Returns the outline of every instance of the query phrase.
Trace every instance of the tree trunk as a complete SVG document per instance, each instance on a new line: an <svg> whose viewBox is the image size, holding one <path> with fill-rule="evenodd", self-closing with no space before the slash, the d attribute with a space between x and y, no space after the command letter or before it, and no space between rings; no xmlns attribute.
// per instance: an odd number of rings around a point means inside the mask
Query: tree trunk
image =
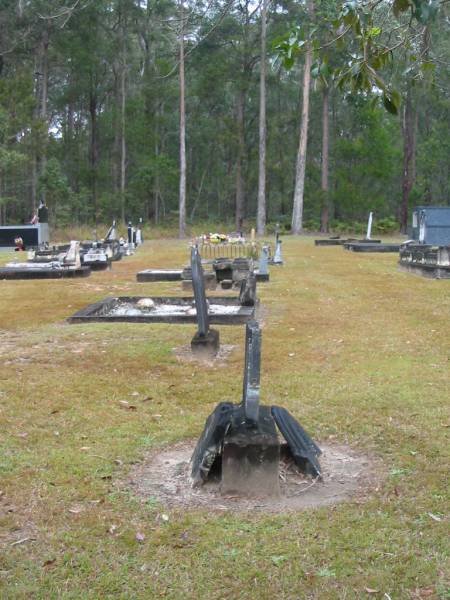
<svg viewBox="0 0 450 600"><path fill-rule="evenodd" d="M307 143L309 115L309 105L312 53L312 47L308 44L305 55L305 60L303 78L303 93L302 116L298 152L297 156L295 186L292 219L291 226L293 234L301 234L303 223L303 207Z"/></svg>
<svg viewBox="0 0 450 600"><path fill-rule="evenodd" d="M185 117L185 74L184 51L184 10L180 2L181 12L181 28L179 42L180 61L179 68L180 102L180 168L179 191L179 237L183 239L186 235L186 164Z"/></svg>
<svg viewBox="0 0 450 600"><path fill-rule="evenodd" d="M36 80L34 93L35 99L34 122L34 144L32 161L31 184L31 207L33 214L36 210L38 202L38 180L46 165L46 152L48 137L47 106L48 102L48 75L49 71L48 62L49 34L48 29L43 30L40 42L36 49L34 67ZM41 199L45 201L45 195L41 192Z"/></svg>
<svg viewBox="0 0 450 600"><path fill-rule="evenodd" d="M121 138L121 127L120 122L121 104L120 77L121 69L120 64L114 62L113 66L114 80L114 110L112 113L112 125L114 134L114 138L112 148L111 166L112 186L112 191L115 197L119 199L119 203L121 202L120 195L120 178Z"/></svg>
<svg viewBox="0 0 450 600"><path fill-rule="evenodd" d="M235 211L235 223L236 231L241 231L243 223L244 215L245 198L244 193L243 168L243 157L245 148L244 129L244 114L245 94L244 90L241 89L238 94L237 103L237 111L236 116L238 131L238 144L236 164L236 188Z"/></svg>
<svg viewBox="0 0 450 600"><path fill-rule="evenodd" d="M95 92L91 91L89 106L91 125L90 154L91 189L93 209L94 213L94 223L97 228L98 217L97 194L97 173L98 151L97 113L97 99Z"/></svg>
<svg viewBox="0 0 450 600"><path fill-rule="evenodd" d="M123 61L121 67L121 146L120 183L121 215L122 222L125 222L125 199L126 177L126 140L125 136L126 132L126 56L124 51Z"/></svg>
<svg viewBox="0 0 450 600"><path fill-rule="evenodd" d="M263 0L261 14L261 48L260 71L260 101L259 124L259 166L258 189L257 218L257 233L262 236L265 234L266 220L266 30L267 8L268 0Z"/></svg>
<svg viewBox="0 0 450 600"><path fill-rule="evenodd" d="M39 174L42 174L45 169L47 161L48 127L48 116L47 112L48 104L48 84L49 70L48 59L49 37L49 33L47 29L45 29L42 36L41 47L41 92L39 112L39 117L42 129L42 143L39 150ZM41 191L41 200L45 202L45 192Z"/></svg>
<svg viewBox="0 0 450 600"><path fill-rule="evenodd" d="M321 214L321 222L320 231L326 233L329 231L329 170L329 87L324 85L322 96L323 103L322 120L322 153L321 176L322 203Z"/></svg>
<svg viewBox="0 0 450 600"><path fill-rule="evenodd" d="M407 232L409 201L410 192L414 183L413 177L414 167L415 139L415 121L414 110L412 104L412 91L410 86L408 86L403 112L403 121L402 125L403 141L403 161L402 184L402 197L399 214L400 226L400 230L403 234Z"/></svg>

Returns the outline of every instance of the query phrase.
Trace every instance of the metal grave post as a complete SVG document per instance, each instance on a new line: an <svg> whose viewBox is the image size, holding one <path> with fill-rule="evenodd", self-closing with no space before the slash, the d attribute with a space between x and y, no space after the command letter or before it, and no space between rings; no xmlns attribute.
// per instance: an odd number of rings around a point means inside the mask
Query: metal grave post
<svg viewBox="0 0 450 600"><path fill-rule="evenodd" d="M257 423L259 416L260 386L261 345L261 332L257 321L253 320L246 324L245 359L243 389L243 403L245 418L249 422Z"/></svg>
<svg viewBox="0 0 450 600"><path fill-rule="evenodd" d="M370 240L371 239L371 235L373 216L373 212L370 212L369 214L368 221L366 237L366 240Z"/></svg>
<svg viewBox="0 0 450 600"><path fill-rule="evenodd" d="M191 247L191 260L192 282L194 293L198 329L191 341L191 348L194 353L212 356L216 355L219 348L219 332L209 327L208 305L206 297L203 270L201 263L201 258L197 246Z"/></svg>

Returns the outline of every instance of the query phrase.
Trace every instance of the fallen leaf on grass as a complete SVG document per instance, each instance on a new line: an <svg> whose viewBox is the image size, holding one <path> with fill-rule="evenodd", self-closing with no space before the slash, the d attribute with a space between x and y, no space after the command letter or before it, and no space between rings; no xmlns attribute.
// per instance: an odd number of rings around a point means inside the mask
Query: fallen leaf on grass
<svg viewBox="0 0 450 600"><path fill-rule="evenodd" d="M275 566L279 566L289 558L285 555L273 555L275 556L271 556L271 560Z"/></svg>
<svg viewBox="0 0 450 600"><path fill-rule="evenodd" d="M416 590L416 594L418 598L422 598L429 597L433 596L435 592L434 588L427 588L423 589L418 589Z"/></svg>
<svg viewBox="0 0 450 600"><path fill-rule="evenodd" d="M334 570L327 568L329 567L324 567L317 571L317 575L320 577L336 577L336 574Z"/></svg>
<svg viewBox="0 0 450 600"><path fill-rule="evenodd" d="M56 561L56 560L54 557L53 559L49 559L45 561L42 565L44 567L48 567L53 565Z"/></svg>
<svg viewBox="0 0 450 600"><path fill-rule="evenodd" d="M122 400L118 403L124 408L130 410L137 410L137 406L129 404L129 402Z"/></svg>
<svg viewBox="0 0 450 600"><path fill-rule="evenodd" d="M365 591L369 594L372 594L379 593L379 590L366 587L365 589L364 587Z"/></svg>
<svg viewBox="0 0 450 600"><path fill-rule="evenodd" d="M433 519L434 521L438 522L442 521L442 519L441 517L430 512L428 513L427 513L429 517Z"/></svg>
<svg viewBox="0 0 450 600"><path fill-rule="evenodd" d="M10 544L12 547L18 545L22 544L29 541L35 541L36 538L31 537L27 537L18 540Z"/></svg>

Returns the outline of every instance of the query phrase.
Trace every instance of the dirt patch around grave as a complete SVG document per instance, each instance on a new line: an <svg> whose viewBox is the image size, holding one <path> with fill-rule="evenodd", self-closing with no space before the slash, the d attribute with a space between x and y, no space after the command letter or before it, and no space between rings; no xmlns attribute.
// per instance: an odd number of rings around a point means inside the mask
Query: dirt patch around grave
<svg viewBox="0 0 450 600"><path fill-rule="evenodd" d="M217 355L213 357L206 357L193 354L190 345L179 347L173 349L174 354L179 362L198 363L207 366L216 366L214 365L225 363L233 351L237 347L234 345L221 344Z"/></svg>
<svg viewBox="0 0 450 600"><path fill-rule="evenodd" d="M125 485L132 488L135 494L144 501L158 502L167 507L190 509L204 509L222 511L230 510L235 511L258 510L272 513L281 513L337 504L355 498L361 501L380 485L381 477L381 465L377 459L359 453L347 446L327 443L319 444L323 452L320 460L323 471L323 481L315 480L300 473L291 459L285 457L280 464L280 483L281 493L280 498L224 496L220 495L220 482L212 482L196 488L192 487L189 462L195 446L195 440L174 445L151 453L146 460L135 467Z"/></svg>

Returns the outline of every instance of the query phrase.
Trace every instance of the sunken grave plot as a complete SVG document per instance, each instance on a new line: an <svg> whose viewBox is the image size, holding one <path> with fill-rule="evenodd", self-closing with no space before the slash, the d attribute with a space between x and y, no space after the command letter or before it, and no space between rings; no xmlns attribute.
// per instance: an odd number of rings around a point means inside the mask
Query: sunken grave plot
<svg viewBox="0 0 450 600"><path fill-rule="evenodd" d="M345 445L321 443L321 451L320 462L322 470L322 480L301 473L284 445L280 446L279 481L279 496L227 494L222 493L220 476L212 476L201 486L192 487L190 461L196 442L186 441L150 452L144 461L134 466L127 480L116 483L122 488L132 489L133 494L147 503L149 499L160 502L164 506L183 509L206 509L219 512L228 511L246 511L270 513L276 514L326 506L332 506L356 497L360 502L381 484L383 469L380 461L371 456L359 453Z"/></svg>
<svg viewBox="0 0 450 600"><path fill-rule="evenodd" d="M256 302L256 281L254 277L248 276L242 283L239 298L228 297L207 299L205 291L204 276L198 249L195 245L191 250L191 265L194 287L194 298L190 297L179 298L175 297L124 297L108 298L88 306L68 319L69 323L90 322L176 323L198 323L198 331L193 341L192 347L199 350L203 347L213 352L218 351L218 333L209 329L209 324L237 325L245 323L254 316Z"/></svg>
<svg viewBox="0 0 450 600"><path fill-rule="evenodd" d="M101 301L91 304L68 318L69 323L92 322L168 323L197 323L195 302L192 297L129 297L125 296L107 298ZM208 298L208 313L212 324L230 325L243 324L254 316L254 307L241 306L237 298Z"/></svg>

